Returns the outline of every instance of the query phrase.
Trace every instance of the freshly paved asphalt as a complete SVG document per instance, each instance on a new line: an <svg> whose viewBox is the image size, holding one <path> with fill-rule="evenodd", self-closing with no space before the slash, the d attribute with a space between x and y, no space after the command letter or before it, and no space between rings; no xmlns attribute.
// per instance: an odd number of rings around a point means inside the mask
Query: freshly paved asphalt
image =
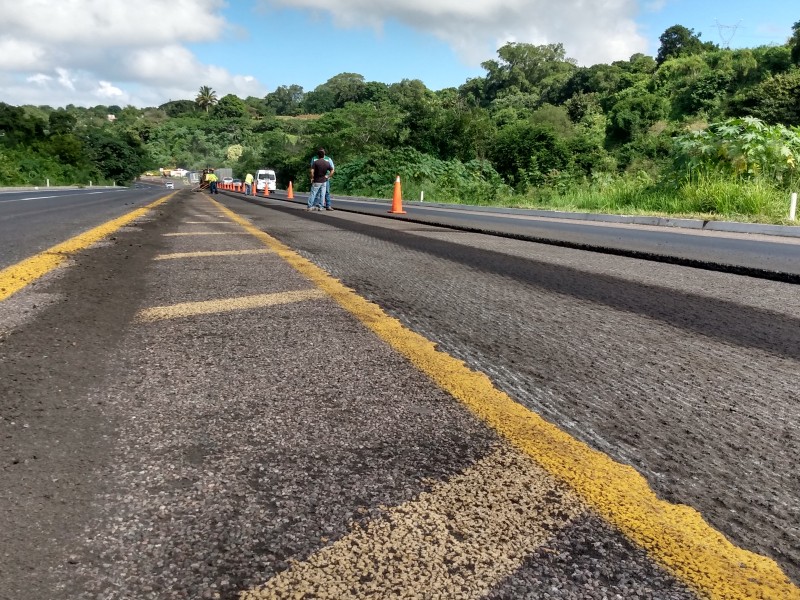
<svg viewBox="0 0 800 600"><path fill-rule="evenodd" d="M0 305L2 452L14 459L2 463L6 511L0 515L0 598L119 598L292 597L302 588L318 597L411 597L694 598L694 594L533 462L501 442L496 433L441 390L299 275L200 194L184 194L139 226L119 233L111 246L84 252L67 271L37 284ZM577 438L638 470L661 497L691 506L738 545L774 559L796 583L800 581L797 405L794 385L800 354L800 300L794 285L600 254L345 212L306 213L278 198L252 202L223 194L216 199L471 367L487 374L498 387Z"/></svg>

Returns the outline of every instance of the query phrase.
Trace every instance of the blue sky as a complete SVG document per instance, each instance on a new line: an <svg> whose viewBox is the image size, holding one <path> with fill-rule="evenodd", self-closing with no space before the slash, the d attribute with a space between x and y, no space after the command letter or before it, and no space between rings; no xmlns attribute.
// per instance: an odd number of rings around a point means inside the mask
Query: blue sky
<svg viewBox="0 0 800 600"><path fill-rule="evenodd" d="M308 92L341 72L360 73L366 80L393 83L406 78L422 80L431 90L460 85L470 78L485 74L479 63L496 57L496 50L507 41L537 44L562 42L568 55L583 65L625 59L637 51L655 56L659 45L658 37L671 25L680 24L702 33L702 39L738 48L786 42L794 22L800 20L800 8L785 0L742 1L698 0L381 0L184 0L166 5L160 0L61 0L58 4L35 0L0 0L4 23L0 36L0 101L12 104L156 106L169 100L194 99L201 85L208 85L220 95L262 96L281 85L299 84Z"/></svg>

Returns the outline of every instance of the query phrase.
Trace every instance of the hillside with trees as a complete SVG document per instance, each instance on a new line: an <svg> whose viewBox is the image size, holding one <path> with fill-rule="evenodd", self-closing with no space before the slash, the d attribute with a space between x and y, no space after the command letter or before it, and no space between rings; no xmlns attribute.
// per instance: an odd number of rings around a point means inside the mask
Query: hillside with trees
<svg viewBox="0 0 800 600"><path fill-rule="evenodd" d="M701 214L777 222L784 218L787 194L800 188L797 163L800 153L800 20L785 44L732 50L702 40L700 34L677 24L663 32L657 57L637 54L623 61L580 68L560 44L507 43L497 51L497 57L482 64L485 75L468 80L459 87L433 91L416 79L389 84L371 81L356 73L340 73L307 93L298 85L280 86L264 98L221 96L208 86L201 87L195 99L176 100L154 108L0 106L0 186L41 184L48 177L52 183L129 182L145 170L161 167L231 167L238 177L263 166L276 169L280 187L292 182L298 191L308 187L307 163L316 147L324 146L337 163L334 194L390 197L395 175L401 175L405 197L437 201L636 213Z"/></svg>

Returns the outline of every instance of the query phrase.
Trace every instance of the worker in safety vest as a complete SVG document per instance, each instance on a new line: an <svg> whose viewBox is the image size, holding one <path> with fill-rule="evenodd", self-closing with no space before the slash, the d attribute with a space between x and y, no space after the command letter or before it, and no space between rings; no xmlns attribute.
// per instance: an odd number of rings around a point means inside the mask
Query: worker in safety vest
<svg viewBox="0 0 800 600"><path fill-rule="evenodd" d="M209 190L211 194L218 194L217 185L218 179L216 175L212 170L206 175L206 179L209 183Z"/></svg>
<svg viewBox="0 0 800 600"><path fill-rule="evenodd" d="M254 180L253 174L247 173L245 180L245 195L249 196L252 195L252 188Z"/></svg>

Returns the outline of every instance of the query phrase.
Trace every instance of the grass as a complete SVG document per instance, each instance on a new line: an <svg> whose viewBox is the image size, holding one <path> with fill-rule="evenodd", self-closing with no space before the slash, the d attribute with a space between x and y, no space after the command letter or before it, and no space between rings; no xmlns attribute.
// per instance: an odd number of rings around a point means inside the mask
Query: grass
<svg viewBox="0 0 800 600"><path fill-rule="evenodd" d="M534 188L524 196L515 195L499 196L493 201L461 201L457 203L502 206L531 209L627 215L731 221L770 224L798 225L788 219L790 194L762 181L738 181L708 178L683 184L674 188L622 178L605 185L588 185L559 192L545 188ZM435 202L458 202L432 190L426 193L426 199ZM415 189L416 196L406 194L404 189L404 198L418 199L419 193Z"/></svg>

